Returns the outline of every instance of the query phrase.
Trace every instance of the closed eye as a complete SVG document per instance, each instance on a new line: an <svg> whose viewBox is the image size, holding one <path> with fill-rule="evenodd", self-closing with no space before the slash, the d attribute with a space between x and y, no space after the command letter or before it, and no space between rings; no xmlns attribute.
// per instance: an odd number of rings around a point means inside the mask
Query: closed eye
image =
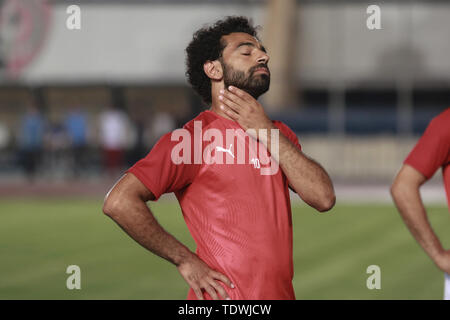
<svg viewBox="0 0 450 320"><path fill-rule="evenodd" d="M242 53L242 55L250 56L249 55L251 54L249 53Z"/></svg>

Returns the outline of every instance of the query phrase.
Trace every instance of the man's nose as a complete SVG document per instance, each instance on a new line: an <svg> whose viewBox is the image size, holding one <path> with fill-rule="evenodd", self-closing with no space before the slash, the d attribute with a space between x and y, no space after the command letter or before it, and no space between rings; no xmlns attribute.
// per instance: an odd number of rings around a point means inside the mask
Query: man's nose
<svg viewBox="0 0 450 320"><path fill-rule="evenodd" d="M266 53L262 51L261 52L259 56L258 55L257 62L260 64L266 64L268 63L270 58L267 53Z"/></svg>

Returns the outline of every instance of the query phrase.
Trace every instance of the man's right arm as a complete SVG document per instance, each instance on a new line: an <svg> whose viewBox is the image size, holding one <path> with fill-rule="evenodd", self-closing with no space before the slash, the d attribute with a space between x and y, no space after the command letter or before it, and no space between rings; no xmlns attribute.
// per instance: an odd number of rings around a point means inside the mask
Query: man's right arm
<svg viewBox="0 0 450 320"><path fill-rule="evenodd" d="M450 273L450 250L446 250L442 247L441 243L432 228L427 217L427 213L420 196L420 186L427 181L426 177L418 171L409 165L405 164L397 175L391 188L391 193L395 203L406 225L416 240L439 268L445 272Z"/></svg>
<svg viewBox="0 0 450 320"><path fill-rule="evenodd" d="M146 204L147 201L155 199L155 196L143 185L144 184L131 173L127 173L116 183L106 196L103 207L103 212L116 222L128 235L141 245L150 251L174 264L182 276L194 291L198 299L203 300L202 289L206 290L213 299L218 299L218 292L224 299L229 297L226 292L216 280L220 280L232 288L231 282L227 277L220 273L213 270L194 253L161 227Z"/></svg>

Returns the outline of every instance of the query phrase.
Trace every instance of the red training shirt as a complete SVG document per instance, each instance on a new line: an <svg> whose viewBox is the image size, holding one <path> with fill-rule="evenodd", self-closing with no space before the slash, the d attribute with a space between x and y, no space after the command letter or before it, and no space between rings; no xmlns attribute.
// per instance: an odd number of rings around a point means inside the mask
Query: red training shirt
<svg viewBox="0 0 450 320"><path fill-rule="evenodd" d="M202 159L222 157L223 164L203 161L194 164L194 151L179 151L181 138L171 138L177 130L162 137L146 157L138 162L127 171L135 175L155 196L156 200L164 193L174 192L179 202L186 223L197 245L196 254L213 269L225 274L235 285L234 290L219 281L232 299L296 299L292 284L293 272L293 249L291 208L288 187L288 181L280 167L275 174L262 175L260 171L274 165L258 156L255 145L267 152L266 148L248 136L237 122L223 117L208 109L183 126L184 133L189 132L192 138L190 145L194 149L194 141L204 140L196 155L210 152L210 156ZM301 150L297 137L286 125L279 121L272 121L279 129L297 148ZM191 160L190 164L184 163L174 164L173 154L184 156ZM241 131L231 142L226 140L226 129ZM222 135L223 139L205 141L205 131L210 136ZM238 153L245 150L245 164L237 163ZM188 293L188 299L197 299L191 288ZM212 299L205 290L204 295L205 299ZM202 132L198 131L199 120ZM208 149L210 142L212 147Z"/></svg>
<svg viewBox="0 0 450 320"><path fill-rule="evenodd" d="M423 135L403 163L410 165L421 173L428 179L432 177L438 168L442 167L444 183L447 195L448 204L450 209L450 108L448 108L432 120Z"/></svg>

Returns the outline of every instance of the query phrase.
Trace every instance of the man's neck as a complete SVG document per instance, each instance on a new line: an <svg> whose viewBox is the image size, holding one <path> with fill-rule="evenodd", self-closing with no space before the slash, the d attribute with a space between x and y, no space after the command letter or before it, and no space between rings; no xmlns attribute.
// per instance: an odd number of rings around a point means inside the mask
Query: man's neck
<svg viewBox="0 0 450 320"><path fill-rule="evenodd" d="M220 109L221 102L218 99L218 95L217 97L213 97L211 105L212 106L208 109L213 112L214 112L219 115L223 117L228 119L233 120L233 119L228 116L222 109Z"/></svg>

